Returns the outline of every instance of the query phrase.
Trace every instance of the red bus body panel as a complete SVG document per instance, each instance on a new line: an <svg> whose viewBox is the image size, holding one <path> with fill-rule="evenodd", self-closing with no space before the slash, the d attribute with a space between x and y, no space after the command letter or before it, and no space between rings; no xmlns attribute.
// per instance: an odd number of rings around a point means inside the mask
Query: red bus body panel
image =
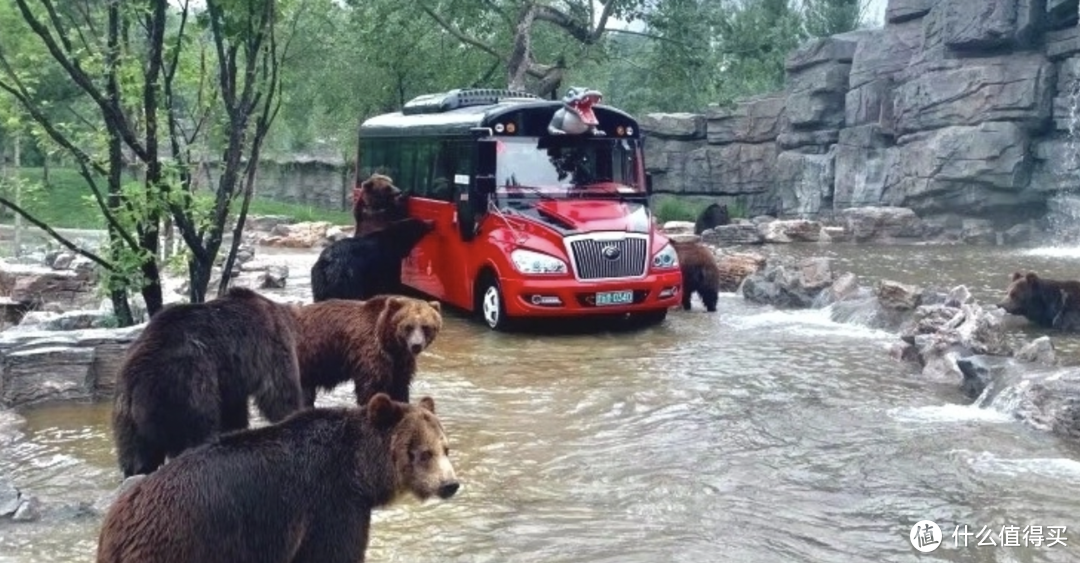
<svg viewBox="0 0 1080 563"><path fill-rule="evenodd" d="M507 314L512 317L570 317L654 311L678 305L681 299L682 277L679 269L655 270L651 267L653 255L669 243L651 224L647 233L626 233L648 238L645 275L640 277L592 281L576 279L564 237L552 229L527 219L493 213L485 214L479 223L478 235L467 243L459 235L453 203L411 196L409 206L409 216L433 221L436 229L421 241L403 262L402 281L405 286L467 311L474 311L474 287L481 270L487 266L495 272L502 290ZM620 201L576 199L570 200L538 201L536 207L575 227L576 236L587 236L593 232L616 233L630 231L630 216ZM528 275L519 273L512 263L510 253L519 247L551 255L568 263L569 270L566 274ZM597 307L587 303L598 291L635 291L635 303ZM527 298L533 294L559 297L563 306L535 305ZM673 292L662 298L660 292L666 289Z"/></svg>

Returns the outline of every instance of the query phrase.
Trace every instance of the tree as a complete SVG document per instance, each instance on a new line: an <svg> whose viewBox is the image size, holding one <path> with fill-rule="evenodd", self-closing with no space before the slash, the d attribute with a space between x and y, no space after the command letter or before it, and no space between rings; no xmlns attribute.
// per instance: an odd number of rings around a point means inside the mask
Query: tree
<svg viewBox="0 0 1080 563"><path fill-rule="evenodd" d="M533 43L537 23L546 23L563 33L564 41L569 39L581 49L598 45L606 33L612 16L628 20L639 18L645 2L641 0L568 0L556 3L546 3L535 0L446 0L439 2L426 0L419 3L423 11L445 31L462 42L490 55L505 67L507 88L514 90L528 90L527 78L533 79L533 92L541 96L551 96L560 85L566 68L566 57L552 63L539 63ZM600 12L596 11L596 4L600 4ZM497 31L501 24L503 33ZM465 22L472 22L467 28Z"/></svg>

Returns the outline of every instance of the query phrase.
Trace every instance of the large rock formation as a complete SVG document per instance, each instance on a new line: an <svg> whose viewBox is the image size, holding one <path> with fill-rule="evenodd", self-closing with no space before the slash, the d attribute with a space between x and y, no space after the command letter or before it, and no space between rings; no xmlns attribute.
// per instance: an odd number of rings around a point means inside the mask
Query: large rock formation
<svg viewBox="0 0 1080 563"><path fill-rule="evenodd" d="M641 122L647 139L647 161L658 191L716 196L737 201L753 215L814 217L853 207L874 206L907 207L931 223L960 225L966 219L990 220L991 228L1004 229L1046 214L1048 198L1059 190L1072 188L1080 168L1076 141L1069 142L1070 127L1080 135L1080 29L1077 25L1079 0L889 0L884 27L813 40L788 56L785 91L738 101L733 108L712 107L704 114L652 114Z"/></svg>

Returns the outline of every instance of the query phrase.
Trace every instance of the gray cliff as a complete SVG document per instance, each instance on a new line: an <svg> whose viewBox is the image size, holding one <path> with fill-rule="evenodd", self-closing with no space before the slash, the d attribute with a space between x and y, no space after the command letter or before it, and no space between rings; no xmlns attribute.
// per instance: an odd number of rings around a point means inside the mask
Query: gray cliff
<svg viewBox="0 0 1080 563"><path fill-rule="evenodd" d="M752 214L816 217L849 207L884 206L909 207L923 217L990 219L1001 229L1046 214L1048 199L1061 190L1080 189L1080 141L1070 141L1070 123L1075 129L1080 92L1080 27L1076 27L1079 0L889 0L884 28L853 32L812 41L787 56L785 91L739 101L733 108L710 107L706 114L651 114L643 118L648 167L660 192L721 196L742 202Z"/></svg>

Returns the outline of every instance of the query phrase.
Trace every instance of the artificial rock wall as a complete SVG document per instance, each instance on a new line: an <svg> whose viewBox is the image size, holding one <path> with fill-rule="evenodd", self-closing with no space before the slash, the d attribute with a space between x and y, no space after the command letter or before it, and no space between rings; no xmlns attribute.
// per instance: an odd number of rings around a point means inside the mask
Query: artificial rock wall
<svg viewBox="0 0 1080 563"><path fill-rule="evenodd" d="M732 108L711 107L706 114L650 114L642 119L649 168L657 191L714 196L739 201L753 214L814 217L849 207L877 205L910 207L922 216L983 218L1013 224L1046 213L1048 197L1059 191L1080 188L1080 143L1070 142L1070 124L1076 123L1076 105L1080 100L1080 30L1077 26L1078 0L889 0L884 27L814 40L788 55L785 91L741 100Z"/></svg>

